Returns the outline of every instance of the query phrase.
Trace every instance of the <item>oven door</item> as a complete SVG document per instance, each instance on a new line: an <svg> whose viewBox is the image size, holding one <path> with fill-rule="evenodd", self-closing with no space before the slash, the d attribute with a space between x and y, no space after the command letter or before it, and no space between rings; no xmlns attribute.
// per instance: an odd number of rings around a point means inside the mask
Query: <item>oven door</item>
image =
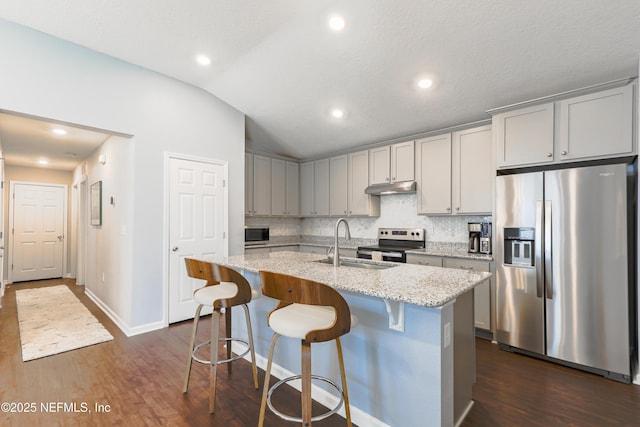
<svg viewBox="0 0 640 427"><path fill-rule="evenodd" d="M382 260L385 261L401 263L406 263L406 253L402 251L387 251L389 250L381 251L377 251L372 249L360 248L357 251L357 258L363 259L367 259L372 260L374 252L382 254Z"/></svg>

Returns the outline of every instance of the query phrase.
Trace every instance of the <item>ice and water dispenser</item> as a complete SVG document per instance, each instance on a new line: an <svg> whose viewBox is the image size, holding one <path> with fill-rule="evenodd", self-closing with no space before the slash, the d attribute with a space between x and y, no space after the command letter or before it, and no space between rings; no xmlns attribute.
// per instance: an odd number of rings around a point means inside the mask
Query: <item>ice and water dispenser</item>
<svg viewBox="0 0 640 427"><path fill-rule="evenodd" d="M518 228L504 228L504 264L519 267L535 267L535 228L531 227L527 228L520 227Z"/></svg>

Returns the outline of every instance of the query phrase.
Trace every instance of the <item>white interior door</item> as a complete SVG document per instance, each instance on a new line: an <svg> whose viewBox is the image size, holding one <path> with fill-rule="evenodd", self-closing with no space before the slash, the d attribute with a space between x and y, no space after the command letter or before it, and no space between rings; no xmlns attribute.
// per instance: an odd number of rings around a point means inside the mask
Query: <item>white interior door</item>
<svg viewBox="0 0 640 427"><path fill-rule="evenodd" d="M66 205L67 189L66 185L19 183L12 183L12 197L10 202L12 217L12 251L10 270L10 281L15 282L63 277L63 273L65 224L66 220Z"/></svg>
<svg viewBox="0 0 640 427"><path fill-rule="evenodd" d="M225 216L226 210L226 166L222 164L176 158L169 158L169 165L169 278L169 324L194 317L197 305L193 300L193 291L204 284L187 276L184 258L189 257L206 260L212 260L219 256L225 256L228 251L227 245Z"/></svg>

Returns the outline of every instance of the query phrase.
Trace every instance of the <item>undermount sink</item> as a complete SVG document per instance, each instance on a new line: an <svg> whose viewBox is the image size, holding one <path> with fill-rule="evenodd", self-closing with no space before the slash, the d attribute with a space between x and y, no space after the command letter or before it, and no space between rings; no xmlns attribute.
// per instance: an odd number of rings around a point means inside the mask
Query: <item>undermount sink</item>
<svg viewBox="0 0 640 427"><path fill-rule="evenodd" d="M378 263L374 261L360 260L352 260L340 259L340 266L368 269L381 270L396 267L396 265L393 265ZM333 259L327 258L315 261L316 262L326 264L333 264Z"/></svg>

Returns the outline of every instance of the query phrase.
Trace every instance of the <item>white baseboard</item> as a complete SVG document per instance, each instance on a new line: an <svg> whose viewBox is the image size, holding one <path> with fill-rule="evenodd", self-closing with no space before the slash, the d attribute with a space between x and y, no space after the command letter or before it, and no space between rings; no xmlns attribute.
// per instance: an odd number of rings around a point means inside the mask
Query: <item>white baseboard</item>
<svg viewBox="0 0 640 427"><path fill-rule="evenodd" d="M99 298L89 289L85 287L85 293L118 327L127 337L129 337L164 328L166 325L161 321L143 325L132 328L114 312Z"/></svg>
<svg viewBox="0 0 640 427"><path fill-rule="evenodd" d="M354 406L350 405L351 420L355 424L361 427L392 427L387 424ZM312 399L322 404L328 408L333 408L340 402L338 398L325 390L315 385L312 385ZM272 367L271 375L278 379L281 379L293 376L297 374L287 370L273 362ZM268 361L266 357L256 354L256 366L265 371ZM237 354L241 354L248 348L242 344L237 342L232 342L232 351ZM289 382L288 384L301 392L301 385L299 380ZM344 407L341 407L338 412L344 419L345 415ZM243 358L250 362L251 360L250 354L246 354Z"/></svg>

